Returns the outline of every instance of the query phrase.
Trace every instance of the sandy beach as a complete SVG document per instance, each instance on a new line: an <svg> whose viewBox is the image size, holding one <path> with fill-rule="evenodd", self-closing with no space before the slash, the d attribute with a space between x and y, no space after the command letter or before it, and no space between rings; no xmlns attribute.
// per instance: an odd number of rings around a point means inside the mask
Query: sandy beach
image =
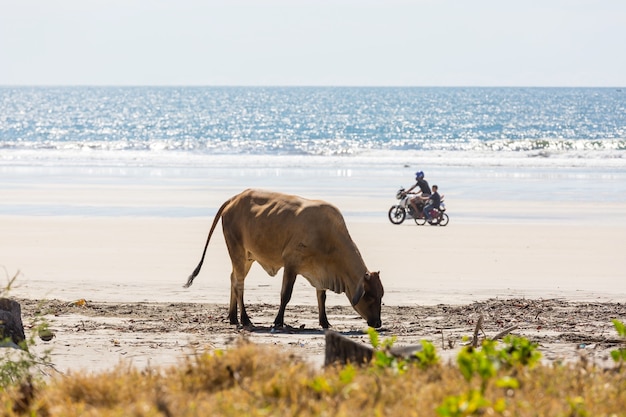
<svg viewBox="0 0 626 417"><path fill-rule="evenodd" d="M276 333L269 329L278 308L281 275L272 278L255 265L246 281L246 303L258 330L250 332L237 329L226 322L230 265L220 227L210 244L203 270L189 290L181 287L199 260L213 216L180 218L154 217L24 216L0 216L2 235L0 242L0 262L8 279L20 271L10 295L21 301L26 325L36 312L44 313L56 335L51 342L38 342L37 349L50 349L57 371L104 370L121 362L143 367L174 364L197 349L231 347L240 337L297 351L300 356L319 364L323 362L323 333L317 324L315 292L303 278L298 280L284 320L294 328ZM410 221L396 227L385 218L389 201L358 199L353 196L332 202L349 212L352 205L373 204L380 217L346 217L348 228L370 270L380 270L385 291L381 333L385 336L397 335L399 344L413 344L424 338L438 343L444 355L452 356L464 337L472 334L478 315L485 314L485 332L491 336L512 324L518 325L517 334L539 341L546 360L573 360L585 352L603 362L616 342L610 319L626 320L626 291L624 245L626 207L618 203L601 208L612 221L587 222L565 221L524 222L503 220L477 221L455 219L454 210L481 209L479 203L456 201L450 211L451 222L447 227L417 226ZM366 325L351 308L344 294L330 294L327 302L331 324L337 330L367 343L366 337L359 333ZM581 211L581 204L563 203L557 207L509 202L485 203L483 209L495 212L545 210ZM84 299L86 306L73 306L72 301ZM155 192L154 205L164 197Z"/></svg>
<svg viewBox="0 0 626 417"><path fill-rule="evenodd" d="M60 372L99 371L121 364L143 368L172 365L198 350L229 348L244 339L292 352L317 366L324 362L324 333L318 326L316 292L305 279L298 279L285 315L286 328L276 332L270 327L278 310L282 272L272 278L254 264L246 281L244 299L256 329L237 329L227 321L231 265L220 227L210 243L203 268L191 288L182 288L199 261L214 214L225 200L247 188L259 188L329 201L340 210L369 270L379 271L384 288L381 336L396 337L400 346L432 340L445 357L452 358L483 316L485 338L516 325L515 333L538 343L546 361L573 361L583 355L602 364L610 363L609 352L620 344L610 320L626 320L626 211L625 96L620 86L577 87L577 83L515 83L510 87L492 87L492 81L438 87L397 81L363 85L353 73L348 84L259 83L227 84L178 82L145 86L145 74L134 81L123 76L128 66L120 66L120 82L84 83L72 76L69 83L6 84L0 88L0 283L16 278L6 296L19 300L27 333L33 334L32 320L42 314L56 336L49 341L38 340L34 352L50 351L53 367ZM419 171L444 196L450 222L446 227L419 226L410 220L396 226L387 219L399 189L412 187ZM327 310L333 329L366 344L365 321L355 312L344 294L328 293ZM257 65L238 65L258 73ZM326 65L332 73L340 67Z"/></svg>
<svg viewBox="0 0 626 417"><path fill-rule="evenodd" d="M602 299L626 302L626 282L622 279L626 264L623 254L626 226L554 224L456 224L453 218L447 227L417 226L409 222L395 226L382 219L348 221L349 230L370 269L380 271L385 287L385 303L390 305L454 303L464 303L487 297L566 297L577 300ZM198 263L212 217L186 219L150 218L2 217L3 237L0 249L8 276L20 270L15 295L66 300L84 298L96 301L195 302L221 303L228 301L230 264L220 227L211 242L203 270L190 289L181 288L187 277ZM278 302L280 277L270 277L255 264L246 281L248 302ZM315 303L315 293L305 280L297 284L292 303ZM348 301L342 294L332 301L338 303Z"/></svg>

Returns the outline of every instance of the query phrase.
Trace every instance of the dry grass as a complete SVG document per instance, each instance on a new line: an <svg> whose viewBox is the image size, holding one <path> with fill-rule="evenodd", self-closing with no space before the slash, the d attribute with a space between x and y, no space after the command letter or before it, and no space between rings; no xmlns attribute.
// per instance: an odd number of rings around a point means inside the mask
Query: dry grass
<svg viewBox="0 0 626 417"><path fill-rule="evenodd" d="M1 415L20 415L43 416L348 416L437 416L436 410L447 397L461 395L479 386L478 380L465 381L456 364L442 364L423 369L411 366L405 373L398 374L391 369L381 369L373 366L358 368L350 366L315 369L305 362L278 349L244 343L235 349L197 354L179 365L166 369L139 370L121 365L107 373L92 374L78 372L37 383L29 400L27 385L0 392ZM626 416L626 376L621 369L602 369L581 361L576 366L542 365L530 369L519 367L500 372L498 378L507 375L515 377L519 382L519 388L497 388L495 381L489 383L483 397L492 405L498 403L503 410L489 405L480 409L482 415L533 416Z"/></svg>

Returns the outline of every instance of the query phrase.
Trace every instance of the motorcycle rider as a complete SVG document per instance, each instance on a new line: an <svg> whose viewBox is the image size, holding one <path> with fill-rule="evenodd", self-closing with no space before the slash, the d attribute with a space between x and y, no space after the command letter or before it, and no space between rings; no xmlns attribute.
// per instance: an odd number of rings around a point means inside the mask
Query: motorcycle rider
<svg viewBox="0 0 626 417"><path fill-rule="evenodd" d="M407 194L411 192L414 189L419 186L422 195L417 195L409 200L409 202L415 214L415 216L419 216L420 210L424 203L423 202L424 199L421 197L428 197L431 195L431 191L430 187L428 183L424 178L424 171L419 171L415 173L416 184L407 190ZM425 199L428 200L428 198Z"/></svg>
<svg viewBox="0 0 626 417"><path fill-rule="evenodd" d="M441 202L441 198L438 192L438 186L433 184L432 189L433 193L428 197L419 197L424 200L428 200L427 205L423 208L423 212L426 220L432 225L432 219L430 215L430 211L434 208L439 208Z"/></svg>

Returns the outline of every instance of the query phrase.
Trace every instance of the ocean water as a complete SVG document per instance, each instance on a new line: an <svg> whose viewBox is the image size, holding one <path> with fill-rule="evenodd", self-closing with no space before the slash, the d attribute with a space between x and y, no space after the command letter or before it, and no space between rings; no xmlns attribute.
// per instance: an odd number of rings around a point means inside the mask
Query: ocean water
<svg viewBox="0 0 626 417"><path fill-rule="evenodd" d="M207 190L239 190L250 186L278 189L301 194L329 196L350 193L375 199L388 198L391 204L397 188L412 185L415 170L424 170L431 184L437 183L450 199L574 201L593 198L600 202L626 202L626 91L618 88L475 88L163 87L0 87L0 191L33 189L90 185L153 187L165 184ZM0 202L0 214L93 214L93 205L26 200ZM101 202L99 215L203 215L201 208L174 202L160 206Z"/></svg>

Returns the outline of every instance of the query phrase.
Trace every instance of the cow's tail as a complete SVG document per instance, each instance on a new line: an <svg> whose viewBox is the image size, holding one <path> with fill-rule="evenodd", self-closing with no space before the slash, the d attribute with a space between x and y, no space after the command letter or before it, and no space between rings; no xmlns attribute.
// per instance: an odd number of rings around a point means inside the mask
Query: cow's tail
<svg viewBox="0 0 626 417"><path fill-rule="evenodd" d="M191 275L189 276L184 288L187 288L191 286L195 278L199 273L203 264L208 246L212 235L217 224L221 217L224 210L232 200L232 198L223 203L223 204L219 209L215 216L214 220L209 232L201 259L199 263Z"/></svg>

